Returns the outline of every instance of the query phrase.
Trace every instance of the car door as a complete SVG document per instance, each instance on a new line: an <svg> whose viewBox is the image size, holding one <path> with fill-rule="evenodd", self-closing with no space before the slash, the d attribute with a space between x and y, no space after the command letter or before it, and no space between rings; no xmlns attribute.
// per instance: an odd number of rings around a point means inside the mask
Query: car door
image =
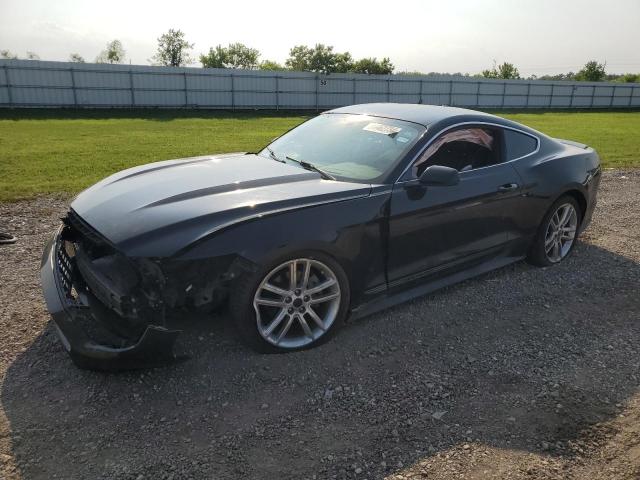
<svg viewBox="0 0 640 480"><path fill-rule="evenodd" d="M389 236L388 279L390 288L448 268L461 268L473 262L480 262L488 256L495 255L504 247L508 239L508 218L516 214L517 200L520 190L520 178L511 164L503 162L501 131L496 128L466 126L445 132L429 144L400 182L393 186L389 217ZM432 165L440 165L456 168L459 172L459 184L451 186L424 186L410 179L419 177L423 170Z"/></svg>

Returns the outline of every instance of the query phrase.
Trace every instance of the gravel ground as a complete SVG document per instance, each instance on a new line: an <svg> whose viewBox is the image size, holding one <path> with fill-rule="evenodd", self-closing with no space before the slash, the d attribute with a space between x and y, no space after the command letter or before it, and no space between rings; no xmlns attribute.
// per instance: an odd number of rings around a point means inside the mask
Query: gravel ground
<svg viewBox="0 0 640 480"><path fill-rule="evenodd" d="M472 479L639 478L640 474L640 220L640 171L606 171L595 219L568 260L553 268L539 269L519 263L347 325L331 342L311 351L285 355L258 355L237 341L225 314L212 320L192 319L179 347L193 358L165 368L132 373L104 374L76 370L56 340L40 294L38 271L42 246L65 210L65 198L47 198L0 205L0 223L20 237L17 245L0 247L0 478L182 479L223 478L387 478Z"/></svg>

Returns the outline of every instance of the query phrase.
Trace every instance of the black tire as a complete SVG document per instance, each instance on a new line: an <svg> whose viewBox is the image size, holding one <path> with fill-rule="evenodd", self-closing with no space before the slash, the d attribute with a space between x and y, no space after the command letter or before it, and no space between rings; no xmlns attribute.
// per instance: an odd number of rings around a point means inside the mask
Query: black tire
<svg viewBox="0 0 640 480"><path fill-rule="evenodd" d="M575 237L568 252L564 256L561 261L567 258L573 250L577 242L583 213L577 201L571 195L563 195L551 206L545 215L539 227L533 242L528 253L527 262L533 265L541 267L545 267L557 264L558 262L553 262L549 259L545 250L545 237L549 224L553 215L558 209L562 205L569 203L573 206L577 214L577 224Z"/></svg>
<svg viewBox="0 0 640 480"><path fill-rule="evenodd" d="M348 278L340 264L332 257L321 252L313 251L301 251L280 257L259 268L256 272L243 275L234 282L229 300L230 312L243 342L256 351L263 353L282 353L308 349L315 347L329 340L344 323L347 316L350 304L350 291ZM269 273L283 263L296 259L308 259L317 260L332 270L338 282L340 291L340 300L338 311L332 324L319 338L304 346L291 348L283 348L275 345L266 340L259 332L257 316L253 304L257 289Z"/></svg>

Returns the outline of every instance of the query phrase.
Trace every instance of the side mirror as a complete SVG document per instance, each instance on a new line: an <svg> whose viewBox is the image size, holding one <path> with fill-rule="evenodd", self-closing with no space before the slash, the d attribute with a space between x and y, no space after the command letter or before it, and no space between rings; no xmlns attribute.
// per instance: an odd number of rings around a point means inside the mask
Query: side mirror
<svg viewBox="0 0 640 480"><path fill-rule="evenodd" d="M425 169L419 179L419 183L426 186L453 186L459 184L459 173L456 169L449 167L437 165L432 165Z"/></svg>

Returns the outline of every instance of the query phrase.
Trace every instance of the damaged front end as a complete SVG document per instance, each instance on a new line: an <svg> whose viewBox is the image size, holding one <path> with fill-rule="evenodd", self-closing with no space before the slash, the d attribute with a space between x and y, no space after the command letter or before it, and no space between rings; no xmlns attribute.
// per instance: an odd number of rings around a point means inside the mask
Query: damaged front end
<svg viewBox="0 0 640 480"><path fill-rule="evenodd" d="M45 249L41 267L41 277L45 299L60 340L76 365L81 368L100 370L121 370L151 367L167 363L175 359L173 348L180 331L171 327L170 314L177 309L212 307L222 302L225 296L227 277L225 273L215 275L215 271L227 272L231 262L225 259L217 259L201 262L188 262L165 259L131 258L124 255L87 224L71 210ZM202 268L208 268L208 275L202 275Z"/></svg>

